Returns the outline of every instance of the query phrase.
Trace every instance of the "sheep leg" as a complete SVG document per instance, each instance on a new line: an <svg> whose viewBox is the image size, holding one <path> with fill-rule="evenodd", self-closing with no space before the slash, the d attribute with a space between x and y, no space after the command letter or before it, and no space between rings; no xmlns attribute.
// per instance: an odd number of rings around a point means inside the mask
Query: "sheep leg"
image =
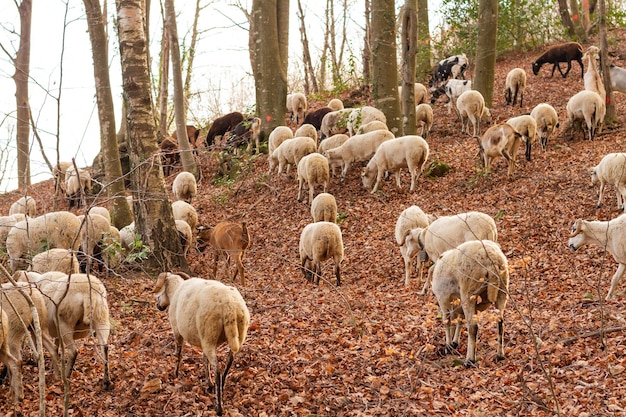
<svg viewBox="0 0 626 417"><path fill-rule="evenodd" d="M13 403L16 404L24 400L21 367L21 362L16 359L10 352L8 348L5 343L3 348L0 352L0 361L7 365L11 379L11 389L13 393Z"/></svg>
<svg viewBox="0 0 626 417"><path fill-rule="evenodd" d="M341 282L341 277L340 260L336 258L335 259L335 273L337 286L340 286Z"/></svg>
<svg viewBox="0 0 626 417"><path fill-rule="evenodd" d="M348 162L344 161L344 165L341 176L340 182L342 182L342 184L345 179L345 177L350 166L350 162Z"/></svg>
<svg viewBox="0 0 626 417"><path fill-rule="evenodd" d="M474 321L474 316L476 312L476 302L468 299L462 300L461 303L466 319L466 324L468 331L468 338L467 351L465 363L465 366L472 366L476 361L476 342L478 330L478 324Z"/></svg>
<svg viewBox="0 0 626 417"><path fill-rule="evenodd" d="M241 275L241 285L245 285L244 266L243 268L242 257L243 253L241 251L236 258L237 271L236 271L232 281L236 278L238 273Z"/></svg>
<svg viewBox="0 0 626 417"><path fill-rule="evenodd" d="M308 204L311 204L314 198L314 186L311 184L309 184L309 197ZM325 193L325 190L324 191Z"/></svg>
<svg viewBox="0 0 626 417"><path fill-rule="evenodd" d="M213 278L217 279L217 274L216 276L218 265L218 261L220 256L220 252L219 249L215 249L214 264L212 274L213 272Z"/></svg>
<svg viewBox="0 0 626 417"><path fill-rule="evenodd" d="M396 179L396 185L399 190L401 188L400 175L400 169L397 169L394 174L394 175Z"/></svg>
<svg viewBox="0 0 626 417"><path fill-rule="evenodd" d="M525 152L525 156L527 161L531 161L531 156L532 140L529 136L526 141Z"/></svg>
<svg viewBox="0 0 626 417"><path fill-rule="evenodd" d="M319 285L319 281L321 277L322 270L321 269L321 263L318 261L316 261L314 266L315 276L315 285Z"/></svg>
<svg viewBox="0 0 626 417"><path fill-rule="evenodd" d="M497 340L498 345L497 346L497 353L496 358L497 360L501 360L505 359L503 348L504 325L503 321L503 317L501 316L498 321L497 324L498 329Z"/></svg>
<svg viewBox="0 0 626 417"><path fill-rule="evenodd" d="M103 357L104 366L103 375L103 389L105 390L109 390L113 388L113 387L110 380L109 365L108 356L108 345L105 344L102 349L103 349L103 353L102 351Z"/></svg>
<svg viewBox="0 0 626 417"><path fill-rule="evenodd" d="M618 196L618 208L626 210L626 206L624 203L626 199L626 188L625 184L619 184L617 188L618 188L619 191Z"/></svg>
<svg viewBox="0 0 626 417"><path fill-rule="evenodd" d="M604 183L602 180L600 183L599 194L599 198L596 207L599 208L601 207L601 204L603 196Z"/></svg>
<svg viewBox="0 0 626 417"><path fill-rule="evenodd" d="M612 278L610 288L606 298L607 301L611 299L613 296L618 283L619 283L626 269L626 264L620 263L616 272Z"/></svg>
<svg viewBox="0 0 626 417"><path fill-rule="evenodd" d="M298 178L298 190L297 201L299 202L301 201L301 197L303 182L303 178L299 177L301 178Z"/></svg>
<svg viewBox="0 0 626 417"><path fill-rule="evenodd" d="M310 265L308 261L308 258L305 257L302 261L301 267L305 278L307 281L312 282L313 280L312 272L310 268Z"/></svg>
<svg viewBox="0 0 626 417"><path fill-rule="evenodd" d="M183 338L180 334L175 336L176 348L176 357L177 359L175 371L175 376L177 379L179 375L179 371L182 363L182 356Z"/></svg>
<svg viewBox="0 0 626 417"><path fill-rule="evenodd" d="M424 285L422 289L419 293L419 295L425 295L427 290L429 288L433 270L434 270L434 264L429 268L427 277L424 283Z"/></svg>
<svg viewBox="0 0 626 417"><path fill-rule="evenodd" d="M223 414L222 403L222 389L223 385L222 376L219 367L219 363L215 360L214 368L215 372L215 380L216 402L215 408L217 416L221 416Z"/></svg>

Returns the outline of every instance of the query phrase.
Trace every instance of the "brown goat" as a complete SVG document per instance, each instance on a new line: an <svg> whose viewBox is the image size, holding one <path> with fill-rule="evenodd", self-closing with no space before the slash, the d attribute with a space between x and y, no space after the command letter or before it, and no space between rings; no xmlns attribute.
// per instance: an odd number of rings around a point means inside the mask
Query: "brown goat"
<svg viewBox="0 0 626 417"><path fill-rule="evenodd" d="M229 271L231 257L234 257L237 265L237 270L232 278L233 281L239 272L241 276L241 284L245 286L245 277L243 263L244 252L250 246L250 236L245 222L239 223L228 221L222 221L212 228L201 228L197 237L198 247L202 252L209 245L213 247L215 251L215 258L213 270L213 276L216 277L218 261L221 255L226 255L226 272L230 279L230 269Z"/></svg>

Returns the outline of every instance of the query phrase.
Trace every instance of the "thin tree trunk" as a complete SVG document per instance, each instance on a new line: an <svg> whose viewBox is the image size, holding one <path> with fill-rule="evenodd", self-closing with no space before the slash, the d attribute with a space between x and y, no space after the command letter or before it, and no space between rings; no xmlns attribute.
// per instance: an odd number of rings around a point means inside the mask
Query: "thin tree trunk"
<svg viewBox="0 0 626 417"><path fill-rule="evenodd" d="M495 69L497 33L498 5L498 0L479 0L478 35L477 39L474 80L474 88L484 96L486 107L491 107L493 97Z"/></svg>
<svg viewBox="0 0 626 417"><path fill-rule="evenodd" d="M417 134L416 120L415 85L418 25L417 6L417 0L406 0L400 17L401 23L402 68L402 96L400 97L402 105L402 112L404 123L404 135L413 135Z"/></svg>
<svg viewBox="0 0 626 417"><path fill-rule="evenodd" d="M429 24L428 7L428 0L418 0L418 18L417 16L418 28L417 65L416 75L418 80L427 80L432 72L431 59L432 61L431 50L431 45L430 41L431 37Z"/></svg>
<svg viewBox="0 0 626 417"><path fill-rule="evenodd" d="M175 226L171 206L163 179L163 174L157 159L159 150L156 138L156 130L153 107L150 92L150 81L145 30L145 17L143 8L144 0L116 0L118 22L117 22L121 61L123 92L127 109L128 145L132 170L131 179L133 188L135 223L137 233L142 236L143 243L151 247L148 265L161 271L176 268L188 269Z"/></svg>
<svg viewBox="0 0 626 417"><path fill-rule="evenodd" d="M325 26L323 46L322 51L320 55L320 70L319 79L322 86L321 88L324 90L326 89L326 79L327 75L326 75L328 60L328 56L330 48L330 0L326 1L325 15L324 28Z"/></svg>
<svg viewBox="0 0 626 417"><path fill-rule="evenodd" d="M364 35L362 59L363 71L363 85L371 85L371 17L371 0L365 0L365 10L364 14L365 18L365 28Z"/></svg>
<svg viewBox="0 0 626 417"><path fill-rule="evenodd" d="M303 57L305 81L305 93L310 95L311 89L315 94L319 91L310 53L308 40L306 32L305 22L305 18L300 0L298 0L298 13L297 15L300 20L300 32L303 51Z"/></svg>
<svg viewBox="0 0 626 417"><path fill-rule="evenodd" d="M29 89L28 82L30 67L30 51L32 8L32 0L22 0L18 7L20 18L20 40L19 47L14 60L15 70L13 77L16 87L16 112L17 116L16 127L16 137L18 172L18 187L23 188L31 185L29 140L30 132L29 99Z"/></svg>
<svg viewBox="0 0 626 417"><path fill-rule="evenodd" d="M168 109L169 91L168 87L169 83L170 53L170 46L169 37L164 18L162 33L160 60L160 69L159 92L157 100L159 108L159 130L162 138L169 136Z"/></svg>
<svg viewBox="0 0 626 417"><path fill-rule="evenodd" d="M559 12L561 19L563 25L567 31L570 37L572 38L576 35L576 31L573 23L571 17L567 3L567 0L558 0L558 4Z"/></svg>
<svg viewBox="0 0 626 417"><path fill-rule="evenodd" d="M614 126L618 121L616 113L615 105L613 101L613 93L610 74L607 39L606 22L606 5L605 0L599 0L598 6L599 22L599 31L601 55L601 69L603 76L603 81L606 94L606 112L604 121L604 125L608 127Z"/></svg>
<svg viewBox="0 0 626 417"><path fill-rule="evenodd" d="M195 53L198 40L198 25L200 14L201 7L200 6L200 0L196 0L196 4L194 18L192 26L192 33L187 60L187 70L185 75L184 88L184 95L186 106L189 102L191 97L191 83L193 71L193 66L195 57Z"/></svg>
<svg viewBox="0 0 626 417"><path fill-rule="evenodd" d="M570 9L574 30L579 41L584 43L587 42L587 34L583 26L582 22L581 15L578 5L578 0L570 0Z"/></svg>

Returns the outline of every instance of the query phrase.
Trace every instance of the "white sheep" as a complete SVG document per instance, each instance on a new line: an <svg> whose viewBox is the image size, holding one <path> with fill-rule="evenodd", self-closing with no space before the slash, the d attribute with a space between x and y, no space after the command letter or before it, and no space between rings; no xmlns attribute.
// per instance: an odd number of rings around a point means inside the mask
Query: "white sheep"
<svg viewBox="0 0 626 417"><path fill-rule="evenodd" d="M380 145L386 141L394 138L394 134L387 130L378 130L360 135L356 135L351 137L339 147L327 150L324 155L328 158L330 165L341 160L344 164L341 177L342 183L345 178L346 174L352 163L369 160L374 154Z"/></svg>
<svg viewBox="0 0 626 417"><path fill-rule="evenodd" d="M270 162L270 173L278 163L278 174L282 173L284 167L286 167L285 171L288 175L292 165L297 166L301 158L317 151L317 145L315 141L309 137L295 137L284 142L273 151Z"/></svg>
<svg viewBox="0 0 626 417"><path fill-rule="evenodd" d="M325 139L321 141L318 147L318 153L324 154L327 150L335 148L340 146L348 140L349 136L345 134L337 134ZM335 168L338 167L342 170L344 165L343 160L338 160L329 162L330 169L333 176L335 175Z"/></svg>
<svg viewBox="0 0 626 417"><path fill-rule="evenodd" d="M474 317L476 313L487 309L490 305L494 305L497 310L497 360L504 359L503 341L504 331L504 322L503 317L508 298L509 280L508 262L498 244L489 240L476 240L463 243L454 249L444 252L435 265L433 273L432 290L438 301L445 329L446 339L446 347L448 351L456 350L459 340L461 320L464 315L468 332L468 341L465 365L470 366L476 362L476 340L478 329L478 320Z"/></svg>
<svg viewBox="0 0 626 417"><path fill-rule="evenodd" d="M307 109L307 101L306 96L302 93L293 93L287 95L286 100L287 109L290 113L290 117L291 121L297 125L304 120L305 113Z"/></svg>
<svg viewBox="0 0 626 417"><path fill-rule="evenodd" d="M173 216L175 220L183 220L190 226L192 230L195 230L198 224L198 214L195 208L190 204L186 202L180 200L178 201L172 202L172 210Z"/></svg>
<svg viewBox="0 0 626 417"><path fill-rule="evenodd" d="M74 253L69 250L61 248L55 248L39 253L33 257L29 269L30 270L41 274L52 271L59 271L67 274L74 273L79 273L79 263Z"/></svg>
<svg viewBox="0 0 626 417"><path fill-rule="evenodd" d="M489 215L481 212L472 211L455 215L440 217L433 221L424 229L418 228L412 229L405 239L407 250L407 256L412 258L419 252L421 261L425 262L429 259L435 263L443 252L456 247L461 243L471 240L486 240L497 241L497 230L495 222ZM424 295L429 287L432 271L431 267L427 278L419 295Z"/></svg>
<svg viewBox="0 0 626 417"><path fill-rule="evenodd" d="M416 105L429 102L429 95L428 90L423 84L416 82L414 85L414 100ZM400 98L402 107L404 106L404 102L402 99L402 84L398 88L398 94ZM358 135L358 129L357 132Z"/></svg>
<svg viewBox="0 0 626 417"><path fill-rule="evenodd" d="M433 114L433 110L430 104L426 103L422 103L418 105L417 104L415 113L416 117L416 123L417 127L421 127L420 136L427 139L433 124L434 115Z"/></svg>
<svg viewBox="0 0 626 417"><path fill-rule="evenodd" d="M522 135L522 140L525 141L525 156L527 161L531 161L531 156L532 142L534 141L537 134L537 123L535 119L531 116L527 115L520 115L522 116L512 117L505 122L512 126L516 131Z"/></svg>
<svg viewBox="0 0 626 417"><path fill-rule="evenodd" d="M591 181L591 185L600 184L599 195L597 206L599 208L602 202L604 187L608 183L616 188L617 205L618 209L626 211L626 153L609 153L602 158L598 165L590 169Z"/></svg>
<svg viewBox="0 0 626 417"><path fill-rule="evenodd" d="M110 233L110 224L105 217L98 214L91 214L87 216L82 215L76 216L80 221L84 222L81 227L81 241L78 255L80 270L82 273L88 272L88 267L93 259L98 265L98 270L102 272L103 262L102 254L101 252L103 247L102 242L106 234Z"/></svg>
<svg viewBox="0 0 626 417"><path fill-rule="evenodd" d="M537 126L537 134L541 143L542 149L545 150L547 145L548 139L554 130L560 126L558 119L558 115L555 109L549 104L545 103L541 103L534 107L529 115L535 119Z"/></svg>
<svg viewBox="0 0 626 417"><path fill-rule="evenodd" d="M462 126L461 133L467 132L469 135L469 124L471 121L473 128L473 136L477 138L480 133L480 122L484 112L485 106L485 102L481 93L475 90L471 90L463 93L459 96L456 103L457 111L458 111ZM464 122L464 117L467 117L467 123Z"/></svg>
<svg viewBox="0 0 626 417"><path fill-rule="evenodd" d="M508 106L510 103L514 107L517 103L518 94L520 97L519 107L521 108L523 105L523 99L526 86L527 77L525 71L521 68L513 68L507 75L505 83L505 99Z"/></svg>
<svg viewBox="0 0 626 417"><path fill-rule="evenodd" d="M606 221L588 221L579 219L574 222L568 243L568 247L574 252L584 245L596 245L610 253L619 265L617 270L611 280L610 288L605 300L609 300L613 297L615 290L626 270L626 216L622 215L612 220Z"/></svg>
<svg viewBox="0 0 626 417"><path fill-rule="evenodd" d="M323 186L323 192L326 192L330 178L329 161L321 154L315 152L302 157L298 163L297 169L298 173L298 192L297 201L301 201L303 185L306 183L309 190L309 197L308 201L310 204L313 200L316 186Z"/></svg>
<svg viewBox="0 0 626 417"><path fill-rule="evenodd" d="M448 114L451 114L452 107L456 102L460 95L466 91L472 90L472 80L454 79L449 79L446 83L443 88L445 93L448 98L448 102L447 106L448 110Z"/></svg>
<svg viewBox="0 0 626 417"><path fill-rule="evenodd" d="M355 109L349 108L345 108L340 110L330 112L324 115L320 128L321 134L321 138L323 139L334 135L348 132L348 119L351 113Z"/></svg>
<svg viewBox="0 0 626 417"><path fill-rule="evenodd" d="M318 140L317 129L311 124L306 123L308 124L303 124L295 131L294 136L295 137L309 137L316 141L316 145Z"/></svg>
<svg viewBox="0 0 626 417"><path fill-rule="evenodd" d="M416 256L417 252L409 254L405 241L411 230L417 228L426 228L430 222L429 217L424 213L420 207L413 205L404 210L398 217L395 228L395 233L396 243L400 246L400 251L404 261L405 271L405 286L409 285L410 278L412 271L412 266L413 260Z"/></svg>
<svg viewBox="0 0 626 417"><path fill-rule="evenodd" d="M172 185L172 191L177 200L182 200L190 203L197 193L197 185L195 177L192 173L184 171L178 174L175 178Z"/></svg>
<svg viewBox="0 0 626 417"><path fill-rule="evenodd" d="M72 212L60 211L48 213L16 223L11 229L7 236L6 245L12 271L26 268L27 260L30 256L51 248L60 248L77 250L80 243L79 231L82 223Z"/></svg>
<svg viewBox="0 0 626 417"><path fill-rule="evenodd" d="M11 376L11 387L13 399L13 403L16 404L24 400L21 376L21 365L15 357L10 351L9 344L10 340L9 331L9 321L4 308L0 305L0 361L6 365Z"/></svg>
<svg viewBox="0 0 626 417"><path fill-rule="evenodd" d="M317 195L313 200L311 204L311 214L314 222L324 221L336 223L336 219L338 210L336 201L335 197L331 194L324 192Z"/></svg>
<svg viewBox="0 0 626 417"><path fill-rule="evenodd" d="M24 214L30 217L36 217L37 207L36 201L33 197L27 196L23 196L13 203L10 207L9 212L9 216L16 214Z"/></svg>
<svg viewBox="0 0 626 417"><path fill-rule="evenodd" d="M517 156L518 150L522 140L520 133L516 131L514 127L507 123L502 123L491 127L487 130L479 141L479 150L483 159L485 170L490 171L493 160L500 156L504 157L508 163L508 174L509 178L513 173Z"/></svg>
<svg viewBox="0 0 626 417"><path fill-rule="evenodd" d="M177 230L183 251L183 256L187 257L188 252L193 240L193 233L191 228L189 224L185 221L176 219L175 222L175 226Z"/></svg>
<svg viewBox="0 0 626 417"><path fill-rule="evenodd" d="M363 170L361 175L363 186L372 193L376 193L386 171L387 172L395 172L396 182L397 187L400 188L400 170L403 168L408 168L411 178L410 192L414 190L416 181L422 173L429 155L429 147L426 141L421 137L412 135L387 140L380 145L371 159Z"/></svg>
<svg viewBox="0 0 626 417"><path fill-rule="evenodd" d="M109 211L107 208L98 206L93 206L88 209L88 213L91 214L97 214L105 218L109 223L110 225L111 221L111 216Z"/></svg>
<svg viewBox="0 0 626 417"><path fill-rule="evenodd" d="M621 92L626 94L626 69L621 68L610 63L610 69L611 87L613 91Z"/></svg>
<svg viewBox="0 0 626 417"><path fill-rule="evenodd" d="M270 134L268 140L268 155L272 155L273 151L283 142L294 137L293 131L289 127L285 126L279 126L274 128Z"/></svg>
<svg viewBox="0 0 626 417"><path fill-rule="evenodd" d="M25 273L29 282L35 283L43 295L48 314L48 319L47 323L49 334L57 339L57 346L61 338L68 353L65 370L67 378L71 375L78 353L75 340L88 337L95 333L101 352L104 364L103 375L103 389L112 389L109 372L108 349L108 339L111 327L109 319L109 311L106 288L100 280L93 275L81 274L73 274L69 275L54 271L43 274L32 272ZM57 315L59 320L57 325Z"/></svg>
<svg viewBox="0 0 626 417"><path fill-rule="evenodd" d="M388 126L384 122L376 120L373 121L365 124L364 124L359 127L356 132L356 135L367 133L377 130L389 130Z"/></svg>
<svg viewBox="0 0 626 417"><path fill-rule="evenodd" d="M162 312L169 307L168 315L176 344L176 353L177 359L175 376L178 377L182 361L182 351L184 340L194 346L201 347L204 359L208 361L215 376L215 385L208 371L209 387L215 387L216 399L215 409L218 416L222 416L222 396L227 376L235 356L240 350L246 338L250 322L250 315L244 299L235 287L225 285L218 281L195 278L184 279L181 275L164 272L158 276L153 292L157 299L156 307ZM227 342L229 349L229 353L226 365L222 374L217 358L217 347Z"/></svg>
<svg viewBox="0 0 626 417"><path fill-rule="evenodd" d="M350 136L354 135L358 129L361 125L369 123L376 120L382 122L386 124L386 117L382 111L371 106L364 106L359 108L353 109L350 113L348 117L347 126Z"/></svg>
<svg viewBox="0 0 626 417"><path fill-rule="evenodd" d="M567 114L571 127L571 138L573 138L575 128L575 124L582 123L583 119L587 128L590 141L592 141L596 135L601 130L605 115L606 107L604 102L599 94L593 91L583 90L571 97L568 102L566 108Z"/></svg>
<svg viewBox="0 0 626 417"><path fill-rule="evenodd" d="M26 218L24 214L19 214L24 217L18 220L16 217L17 215L4 216L0 216L0 248L4 249L0 251L0 259L4 265L4 263L8 258L6 251L6 239L9 233L13 227L17 222L22 221Z"/></svg>
<svg viewBox="0 0 626 417"><path fill-rule="evenodd" d="M304 276L307 281L313 282L317 285L322 274L321 263L331 258L333 259L335 267L336 284L340 287L341 279L341 263L343 260L344 252L342 236L339 226L332 222L321 221L309 224L304 228L301 234L299 244L300 261Z"/></svg>
<svg viewBox="0 0 626 417"><path fill-rule="evenodd" d="M75 205L79 208L82 204L83 197L91 193L92 189L91 183L92 179L89 171L82 168L78 168L78 173L76 170L73 165L66 169L65 183L65 188L66 196L68 199L70 208Z"/></svg>
<svg viewBox="0 0 626 417"><path fill-rule="evenodd" d="M65 184L66 172L69 167L74 165L72 161L59 161L57 165L53 169L53 175L55 179L55 184L60 188L63 193L65 193Z"/></svg>
<svg viewBox="0 0 626 417"><path fill-rule="evenodd" d="M133 222L119 230L120 236L120 241L124 249L129 250L133 247L133 242L134 244L136 234L135 229L135 223Z"/></svg>
<svg viewBox="0 0 626 417"><path fill-rule="evenodd" d="M337 98L333 98L328 102L327 107L331 108L333 110L331 111L336 111L344 109L344 106L343 101Z"/></svg>

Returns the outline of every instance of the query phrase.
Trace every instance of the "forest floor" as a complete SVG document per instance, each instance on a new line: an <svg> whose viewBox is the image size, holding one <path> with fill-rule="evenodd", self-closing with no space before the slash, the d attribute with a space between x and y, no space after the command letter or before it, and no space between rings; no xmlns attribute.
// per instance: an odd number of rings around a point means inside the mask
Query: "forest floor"
<svg viewBox="0 0 626 417"><path fill-rule="evenodd" d="M586 247L573 254L566 246L571 225L576 218L607 220L618 216L613 189L609 187L602 206L596 210L597 188L591 187L588 171L608 152L626 152L626 95L614 94L620 125L605 128L595 141L584 140L579 132L571 141L564 110L568 99L584 87L577 63L567 78L551 77L546 66L534 77L529 65L542 51L508 54L497 60L493 122L528 112L541 101L554 105L562 122L544 152L536 142L530 163L520 153L513 177L507 178L505 160L499 159L488 176L480 168L475 140L460 133L460 124L439 100L435 108L435 125L429 139L431 161L444 161L453 168L441 178L420 178L415 192L408 192L409 176L404 172L400 191L388 180L379 193L371 194L361 186L359 168L352 168L343 185L334 177L328 191L337 198L345 249L341 286L337 288L328 263L319 287L305 281L299 268L298 243L301 230L311 221L309 205L296 202L297 184L293 174L267 177L267 155L246 159L236 180L215 185L216 159L205 153L199 159L203 175L194 204L205 226L234 215L245 214L253 241L245 260L246 286L227 278L222 264L217 278L239 288L252 314L248 337L229 374L224 393L224 416L409 416L436 415L463 416L626 416L626 281L619 284L615 299L604 301L617 262L600 247ZM71 380L71 416L214 416L214 395L206 392L201 349L185 345L181 376L174 379L174 341L166 313L156 310L152 292L155 276L137 269L121 271L120 276L104 278L111 311L110 364L114 390L102 391L102 363L94 351L94 340L83 341ZM417 273L407 289L404 284L404 267L393 233L399 212L415 203L426 212L443 216L477 209L496 218L498 240L511 265L510 296L505 315L505 361L496 361L496 325L487 313L480 321L476 367L463 367L467 335L464 329L458 354L439 355L445 337L436 300L432 293L420 297ZM506 107L502 93L507 72L517 66L529 73L523 108ZM38 416L37 367L24 363L25 398L21 411L26 416ZM47 372L46 415L63 415L63 385ZM52 181L33 185L28 194L35 196L41 212L51 210L54 199ZM211 278L212 253L189 253L190 270L197 276ZM611 50L617 54L626 52L626 30L611 32ZM1 387L0 415L12 413L7 384ZM20 193L16 191L0 196L0 209L4 214ZM223 346L219 354L223 364L227 353Z"/></svg>

